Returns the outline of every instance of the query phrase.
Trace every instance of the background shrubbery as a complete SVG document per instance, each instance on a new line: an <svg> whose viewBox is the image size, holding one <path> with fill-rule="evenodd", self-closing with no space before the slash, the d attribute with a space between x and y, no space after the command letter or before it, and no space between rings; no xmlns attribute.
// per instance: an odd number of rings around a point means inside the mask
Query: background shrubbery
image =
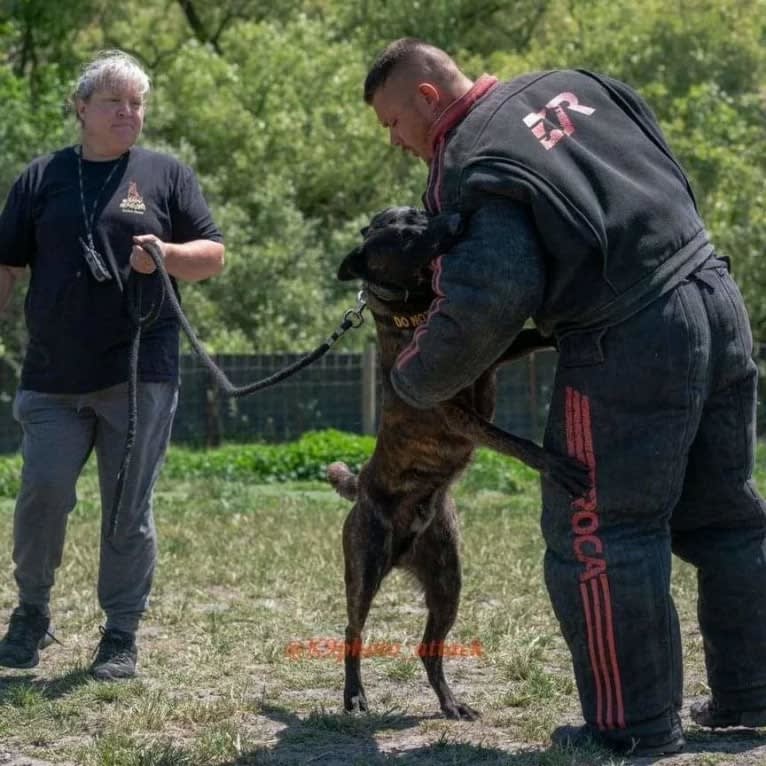
<svg viewBox="0 0 766 766"><path fill-rule="evenodd" d="M283 444L226 445L213 450L197 450L171 446L163 472L163 477L169 480L201 479L259 484L311 481L325 482L325 472L327 465L337 460L345 461L356 473L373 452L375 441L373 437L344 433L334 430L308 432L297 441ZM478 450L472 465L463 479L463 485L468 489L478 490L484 488L510 493L517 491L520 477L530 477L533 472L514 461L493 452ZM13 498L18 493L22 463L19 455L0 457L0 497ZM87 471L94 470L94 457Z"/></svg>
<svg viewBox="0 0 766 766"><path fill-rule="evenodd" d="M375 438L347 434L332 430L307 433L297 441L279 445L267 444L229 445L212 450L200 451L174 447L170 450L163 474L170 478L205 478L260 483L285 482L304 480L324 481L326 465L336 460L344 460L355 473L372 452Z"/></svg>
<svg viewBox="0 0 766 766"><path fill-rule="evenodd" d="M20 455L0 457L0 497L15 497L18 493L20 485L20 480L22 464L22 460Z"/></svg>

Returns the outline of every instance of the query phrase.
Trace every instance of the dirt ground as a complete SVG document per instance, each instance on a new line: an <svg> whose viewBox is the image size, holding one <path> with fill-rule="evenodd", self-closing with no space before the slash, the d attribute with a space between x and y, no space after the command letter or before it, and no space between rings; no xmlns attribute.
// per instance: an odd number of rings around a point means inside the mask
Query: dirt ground
<svg viewBox="0 0 766 766"><path fill-rule="evenodd" d="M574 766L714 766L766 766L766 734L747 729L707 732L692 727L687 733L687 748L682 754L660 758L572 757L571 761L551 757L547 748L514 741L502 729L479 722L469 724L448 722L434 714L433 727L423 726L424 718L418 715L393 716L370 739L348 738L341 733L336 737L322 737L315 743L303 736L305 717L285 714L285 709L267 711L253 723L261 741L258 755L243 753L243 757L226 765L259 763L288 764L320 763L324 766L350 766L354 764L400 763L413 765L457 762L464 763L468 751L475 747L476 763L518 766L570 763ZM71 762L49 762L25 756L0 743L0 766L79 766Z"/></svg>

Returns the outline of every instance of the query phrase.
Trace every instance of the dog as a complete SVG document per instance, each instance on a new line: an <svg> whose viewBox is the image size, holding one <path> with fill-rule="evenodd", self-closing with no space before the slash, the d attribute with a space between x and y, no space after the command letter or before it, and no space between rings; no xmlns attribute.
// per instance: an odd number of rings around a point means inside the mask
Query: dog
<svg viewBox="0 0 766 766"><path fill-rule="evenodd" d="M342 497L355 502L342 527L348 624L345 633L344 708L350 712L369 709L361 675L362 631L375 594L392 567L401 567L413 574L423 587L428 616L419 652L430 683L446 718L475 720L479 713L454 697L445 677L441 647L456 618L461 587L458 523L450 486L468 465L476 446L486 446L518 459L565 487L574 496L588 489L587 468L567 457L552 454L532 442L502 431L490 422L495 409L497 365L552 344L535 330L523 330L496 365L449 401L429 410L415 410L397 396L388 378L399 352L411 342L415 328L425 320L432 299L430 262L457 241L464 226L460 215L430 216L413 207L393 207L376 214L362 231L364 241L344 258L337 275L339 280L363 280L367 303L375 322L383 389L381 416L374 452L357 476L341 461L327 467L328 480Z"/></svg>

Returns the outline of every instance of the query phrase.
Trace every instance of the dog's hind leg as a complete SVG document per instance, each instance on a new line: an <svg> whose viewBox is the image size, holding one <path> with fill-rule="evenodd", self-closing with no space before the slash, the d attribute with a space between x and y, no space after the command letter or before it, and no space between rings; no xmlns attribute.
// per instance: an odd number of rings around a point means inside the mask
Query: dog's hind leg
<svg viewBox="0 0 766 766"><path fill-rule="evenodd" d="M348 621L345 634L345 670L344 707L346 711L366 711L368 707L361 676L362 634L372 601L382 581L391 569L391 527L382 515L361 505L362 501L357 501L345 522L343 532L343 545L345 565L345 579Z"/></svg>
<svg viewBox="0 0 766 766"><path fill-rule="evenodd" d="M440 494L432 501L446 504L416 542L410 567L424 587L428 616L423 638L418 651L426 670L429 682L438 697L442 712L449 719L477 720L479 713L466 704L456 700L447 682L443 667L445 640L456 619L461 589L461 572L454 502L449 496Z"/></svg>

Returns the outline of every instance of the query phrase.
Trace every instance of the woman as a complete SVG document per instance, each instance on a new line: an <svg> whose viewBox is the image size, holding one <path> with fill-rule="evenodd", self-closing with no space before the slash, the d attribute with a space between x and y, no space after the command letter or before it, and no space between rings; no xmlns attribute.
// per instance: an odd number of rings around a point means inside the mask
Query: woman
<svg viewBox="0 0 766 766"><path fill-rule="evenodd" d="M92 450L96 451L102 504L102 522L98 595L106 620L91 672L98 679L132 677L136 671L136 629L147 606L156 560L156 540L151 497L167 447L178 396L178 324L166 300L158 319L142 332L138 388L138 424L130 462L130 474L121 498L119 524L113 537L106 534L128 427L128 356L134 326L127 309L126 282L132 270L145 275L155 271L155 263L141 245L151 240L160 248L170 277L192 281L214 276L223 268L224 246L192 171L172 157L137 147L151 81L135 59L119 51L106 51L85 66L71 98L80 129L80 143L34 160L15 181L0 219L0 301L6 301L18 274L29 267L30 279L25 307L29 340L13 411L22 428L23 474L14 517L13 555L19 600L0 648L0 665L17 668L35 667L41 649L53 640L49 604L55 571L61 560L68 514L76 504L75 484ZM146 305L157 299L159 277L134 277L142 280L142 298Z"/></svg>

